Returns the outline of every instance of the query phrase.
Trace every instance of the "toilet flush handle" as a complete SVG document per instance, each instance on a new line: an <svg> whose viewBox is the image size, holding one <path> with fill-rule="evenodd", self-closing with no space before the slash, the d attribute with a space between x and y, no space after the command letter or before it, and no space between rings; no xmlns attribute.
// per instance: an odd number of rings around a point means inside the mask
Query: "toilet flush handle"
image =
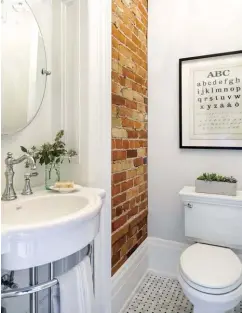
<svg viewBox="0 0 242 313"><path fill-rule="evenodd" d="M193 205L190 203L186 203L185 206L189 208L193 208Z"/></svg>

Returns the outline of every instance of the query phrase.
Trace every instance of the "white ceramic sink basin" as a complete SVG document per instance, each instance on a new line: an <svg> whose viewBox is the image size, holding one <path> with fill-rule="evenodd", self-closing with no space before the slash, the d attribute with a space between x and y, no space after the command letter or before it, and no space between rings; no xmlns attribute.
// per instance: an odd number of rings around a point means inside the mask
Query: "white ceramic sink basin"
<svg viewBox="0 0 242 313"><path fill-rule="evenodd" d="M99 218L102 205L102 197L103 193L98 193L96 189L83 188L78 193L62 194L58 194L45 191L36 192L33 196L22 196L16 200L2 203L2 268L9 270L17 270L42 265L62 258L72 254L84 247L94 239L99 229Z"/></svg>

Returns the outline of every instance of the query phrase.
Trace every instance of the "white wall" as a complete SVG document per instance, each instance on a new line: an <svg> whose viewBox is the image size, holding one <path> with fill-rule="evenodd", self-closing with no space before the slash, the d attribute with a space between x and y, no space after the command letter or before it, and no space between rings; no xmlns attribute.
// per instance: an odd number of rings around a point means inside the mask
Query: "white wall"
<svg viewBox="0 0 242 313"><path fill-rule="evenodd" d="M169 240L184 241L183 211L177 192L185 185L193 185L196 176L206 171L220 172L225 175L234 175L239 181L239 188L242 189L242 151L227 151L183 150L179 149L178 92L178 58L237 50L242 50L241 30L242 26L242 0L233 0L149 0L149 25L148 44L149 84L148 88L149 94L149 155L148 159L149 173L149 236L154 236Z"/></svg>

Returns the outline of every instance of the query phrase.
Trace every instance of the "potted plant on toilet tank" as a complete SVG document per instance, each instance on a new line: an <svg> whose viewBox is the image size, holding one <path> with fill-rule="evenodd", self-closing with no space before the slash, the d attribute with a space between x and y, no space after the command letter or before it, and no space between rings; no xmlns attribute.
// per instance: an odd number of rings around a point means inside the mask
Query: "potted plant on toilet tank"
<svg viewBox="0 0 242 313"><path fill-rule="evenodd" d="M221 195L236 196L237 186L237 181L234 177L230 177L224 176L214 173L204 173L196 179L195 186L195 191L198 193L219 194Z"/></svg>

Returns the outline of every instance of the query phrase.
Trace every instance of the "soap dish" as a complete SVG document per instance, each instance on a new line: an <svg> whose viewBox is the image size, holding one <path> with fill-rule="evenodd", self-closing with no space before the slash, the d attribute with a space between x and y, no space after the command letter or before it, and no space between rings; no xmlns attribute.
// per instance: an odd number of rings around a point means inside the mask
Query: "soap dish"
<svg viewBox="0 0 242 313"><path fill-rule="evenodd" d="M79 191L82 187L82 186L75 184L74 184L73 188L61 188L53 186L50 186L49 189L56 192L63 193L70 193L75 191Z"/></svg>

